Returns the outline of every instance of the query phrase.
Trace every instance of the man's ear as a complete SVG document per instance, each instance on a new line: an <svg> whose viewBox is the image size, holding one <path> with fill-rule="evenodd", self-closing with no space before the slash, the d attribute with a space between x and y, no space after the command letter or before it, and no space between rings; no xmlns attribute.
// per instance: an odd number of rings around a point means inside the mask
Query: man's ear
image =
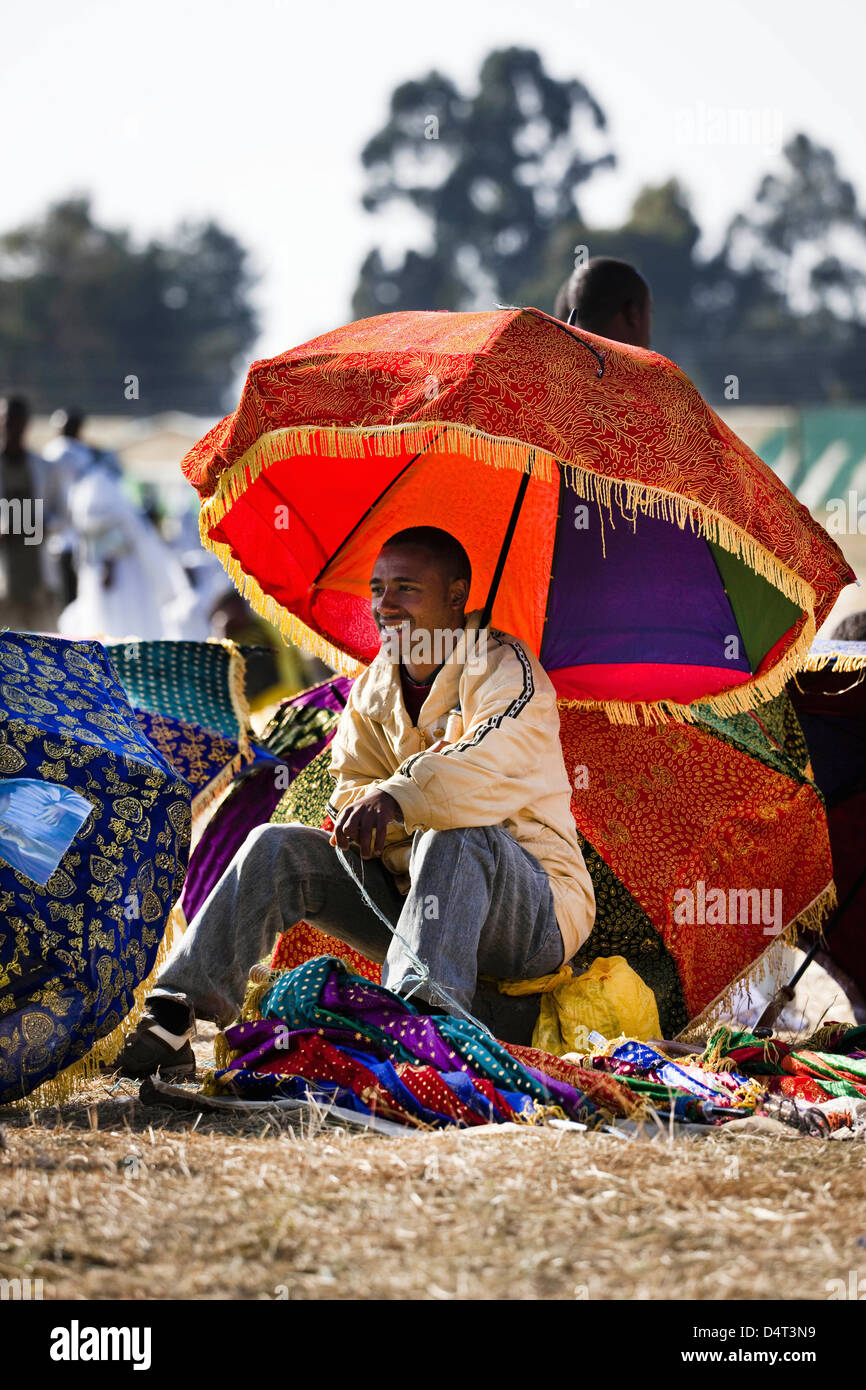
<svg viewBox="0 0 866 1390"><path fill-rule="evenodd" d="M622 310L623 315L630 328L636 329L641 326L642 316L642 307L638 301L634 300L629 300L624 303Z"/></svg>
<svg viewBox="0 0 866 1390"><path fill-rule="evenodd" d="M449 587L448 606L452 608L456 608L462 611L465 607L468 598L469 588L468 582L464 579L458 579L451 582Z"/></svg>

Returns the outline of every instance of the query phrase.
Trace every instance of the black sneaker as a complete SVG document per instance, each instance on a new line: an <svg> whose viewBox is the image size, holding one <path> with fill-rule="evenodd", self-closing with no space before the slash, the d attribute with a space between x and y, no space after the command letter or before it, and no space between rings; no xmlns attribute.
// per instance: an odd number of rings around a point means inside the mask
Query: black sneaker
<svg viewBox="0 0 866 1390"><path fill-rule="evenodd" d="M138 1080L157 1074L165 1080L195 1080L196 1063L190 1040L194 1023L194 1012L184 1001L156 996L148 1001L151 1007L128 1037L120 1054L106 1069L113 1073ZM183 1028L183 1032L174 1032L179 1028Z"/></svg>

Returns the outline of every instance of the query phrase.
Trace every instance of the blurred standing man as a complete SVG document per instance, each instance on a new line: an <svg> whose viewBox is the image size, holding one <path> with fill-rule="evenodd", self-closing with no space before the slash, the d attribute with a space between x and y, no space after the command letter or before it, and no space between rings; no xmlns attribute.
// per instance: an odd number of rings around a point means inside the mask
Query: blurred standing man
<svg viewBox="0 0 866 1390"><path fill-rule="evenodd" d="M0 624L21 631L55 631L59 607L58 597L50 591L46 578L44 535L50 504L46 499L47 483L44 460L25 448L24 438L29 421L29 407L24 397L11 397L0 402Z"/></svg>
<svg viewBox="0 0 866 1390"><path fill-rule="evenodd" d="M619 342L648 349L651 341L651 297L648 283L629 262L611 257L591 258L586 266L576 269L560 288L555 301L554 316L566 322L572 312L576 310L575 326L587 332Z"/></svg>

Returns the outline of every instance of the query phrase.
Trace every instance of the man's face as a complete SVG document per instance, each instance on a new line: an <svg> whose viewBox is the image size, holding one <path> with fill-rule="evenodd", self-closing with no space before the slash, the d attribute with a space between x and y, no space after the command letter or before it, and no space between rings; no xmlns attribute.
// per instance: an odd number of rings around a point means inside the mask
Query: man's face
<svg viewBox="0 0 866 1390"><path fill-rule="evenodd" d="M399 632L403 623L408 623L408 636L419 630L434 633L436 629L453 629L462 625L462 612L467 587L464 581L456 580L448 584L437 559L422 548L411 546L387 547L381 551L375 563L371 579L371 611L380 633L392 628Z"/></svg>

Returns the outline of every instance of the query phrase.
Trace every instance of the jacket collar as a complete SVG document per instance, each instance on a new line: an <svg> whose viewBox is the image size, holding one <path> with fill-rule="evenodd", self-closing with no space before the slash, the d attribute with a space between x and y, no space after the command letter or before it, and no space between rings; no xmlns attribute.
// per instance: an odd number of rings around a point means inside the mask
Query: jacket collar
<svg viewBox="0 0 866 1390"><path fill-rule="evenodd" d="M404 711L398 661L391 660L386 651L381 650L368 669L369 676L359 697L356 707L359 712L381 723L388 723ZM432 682L424 704L425 720L434 719L457 705L460 679L467 656L467 634L478 630L482 610L474 610L466 615L466 622L455 643L454 649Z"/></svg>

